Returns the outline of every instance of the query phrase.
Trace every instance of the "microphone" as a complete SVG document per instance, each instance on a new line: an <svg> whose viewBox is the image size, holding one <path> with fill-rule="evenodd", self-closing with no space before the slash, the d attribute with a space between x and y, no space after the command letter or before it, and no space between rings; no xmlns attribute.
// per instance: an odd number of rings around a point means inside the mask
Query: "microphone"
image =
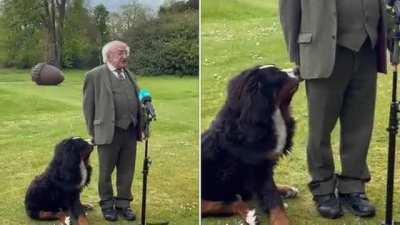
<svg viewBox="0 0 400 225"><path fill-rule="evenodd" d="M151 94L148 90L144 89L142 89L139 94L139 99L144 106L145 109L148 116L149 120L156 120L156 114L154 108L152 104L152 99Z"/></svg>

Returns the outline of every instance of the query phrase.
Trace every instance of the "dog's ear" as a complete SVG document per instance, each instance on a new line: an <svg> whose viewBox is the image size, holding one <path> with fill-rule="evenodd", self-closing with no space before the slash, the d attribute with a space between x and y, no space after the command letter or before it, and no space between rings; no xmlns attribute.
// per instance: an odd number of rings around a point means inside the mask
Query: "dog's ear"
<svg viewBox="0 0 400 225"><path fill-rule="evenodd" d="M262 95L259 91L254 92L256 93L247 94L244 96L242 96L241 103L242 101L241 107L242 105L241 110L239 118L239 124L253 124L262 123L264 124L268 121L266 120L270 114L271 109L270 104L271 106L270 100L269 100Z"/></svg>
<svg viewBox="0 0 400 225"><path fill-rule="evenodd" d="M76 171L78 170L80 161L80 155L78 149L76 148L75 141L71 139L69 139L62 142L58 145L58 152L60 159L58 163L59 163L59 168L62 173L64 177L63 178L67 180L71 180L74 179Z"/></svg>
<svg viewBox="0 0 400 225"><path fill-rule="evenodd" d="M274 109L274 103L275 99L274 92L267 87L266 88L260 73L259 75L256 69L255 71L248 75L239 100L241 109L240 108L239 125L250 124L267 124L270 116Z"/></svg>
<svg viewBox="0 0 400 225"><path fill-rule="evenodd" d="M251 79L254 78L253 75L258 69L259 68L255 67L250 69L243 71L238 75L233 77L230 81L227 90L228 95L226 104L228 105L231 110L236 113L236 112L240 113L242 106L244 101L246 101L245 96L249 91L252 92L252 90L251 89L255 86L249 83L251 83Z"/></svg>
<svg viewBox="0 0 400 225"><path fill-rule="evenodd" d="M256 68L252 68L241 72L239 75L235 76L230 80L227 91L228 91L228 97L231 102L235 102L239 100L241 97L242 93L244 90L246 86L247 81L252 73L256 71L258 69Z"/></svg>

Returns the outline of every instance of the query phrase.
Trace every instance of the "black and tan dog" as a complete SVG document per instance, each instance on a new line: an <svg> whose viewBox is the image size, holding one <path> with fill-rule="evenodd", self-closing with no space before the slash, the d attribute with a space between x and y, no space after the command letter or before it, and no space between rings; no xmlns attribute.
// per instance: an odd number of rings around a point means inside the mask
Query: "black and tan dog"
<svg viewBox="0 0 400 225"><path fill-rule="evenodd" d="M85 209L80 200L80 194L84 186L89 183L92 169L89 163L89 156L93 149L93 145L81 138L68 138L60 142L55 148L54 157L45 171L34 179L28 188L25 198L25 206L27 214L33 219L44 220L59 220L64 224L68 224L72 221L76 221L80 225L87 225L88 223L85 213Z"/></svg>
<svg viewBox="0 0 400 225"><path fill-rule="evenodd" d="M202 154L201 159L202 216L211 216L236 214L241 216L249 225L259 224L254 212L245 201L255 196L259 201L265 212L270 214L270 225L287 225L289 222L283 205L282 196L288 197L297 195L297 189L286 186L277 187L274 181L273 170L280 156L288 153L291 149L295 123L290 112L290 103L293 95L297 89L299 80L291 73L285 72L273 66L258 66L243 72L231 80L229 84L227 100L210 127L202 134L201 145Z"/></svg>

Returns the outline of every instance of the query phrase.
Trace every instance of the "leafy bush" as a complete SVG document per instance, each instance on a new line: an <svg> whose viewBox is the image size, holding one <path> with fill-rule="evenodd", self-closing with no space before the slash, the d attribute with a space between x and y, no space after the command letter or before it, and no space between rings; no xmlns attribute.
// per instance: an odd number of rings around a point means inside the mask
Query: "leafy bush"
<svg viewBox="0 0 400 225"><path fill-rule="evenodd" d="M164 14L160 17L147 22L128 30L124 38L128 43L132 50L130 61L131 69L138 74L169 74L194 75L198 75L198 15L197 11L193 10L189 11L170 14Z"/></svg>

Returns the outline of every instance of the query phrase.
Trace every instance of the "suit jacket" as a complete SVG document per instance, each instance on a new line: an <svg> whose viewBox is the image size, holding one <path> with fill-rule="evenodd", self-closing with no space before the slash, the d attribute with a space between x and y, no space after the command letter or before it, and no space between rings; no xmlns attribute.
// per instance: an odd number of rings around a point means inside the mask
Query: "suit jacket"
<svg viewBox="0 0 400 225"><path fill-rule="evenodd" d="M335 62L337 34L337 23L336 0L280 0L279 3L281 23L290 59L290 61L295 63L300 66L300 74L303 79L325 78L331 76ZM378 72L387 73L386 54L386 36L385 9L384 0L380 0L381 4L381 17L378 28L378 38L376 46L377 58L377 66Z"/></svg>
<svg viewBox="0 0 400 225"><path fill-rule="evenodd" d="M83 89L83 111L88 132L93 137L95 145L110 144L113 141L115 125L115 113L113 96L110 77L114 76L105 63L93 69L86 74ZM144 126L144 117L143 110L139 101L138 106L138 113L139 113L137 126L138 132L138 140L141 140L142 129ZM125 72L134 87L137 91L136 95L138 96L139 88L133 79L129 71L125 70Z"/></svg>

